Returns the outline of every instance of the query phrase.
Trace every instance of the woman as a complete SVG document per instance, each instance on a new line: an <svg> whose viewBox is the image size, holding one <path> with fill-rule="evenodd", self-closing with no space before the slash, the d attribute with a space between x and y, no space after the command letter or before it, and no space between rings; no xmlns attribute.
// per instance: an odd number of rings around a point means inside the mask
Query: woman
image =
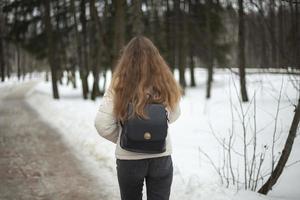
<svg viewBox="0 0 300 200"><path fill-rule="evenodd" d="M128 104L132 103L134 114L137 116L145 117L144 108L146 103L160 103L164 105L167 112L169 123L173 122L180 116L180 109L179 104L182 92L181 88L175 80L169 67L159 53L158 49L154 45L149 39L143 36L136 36L125 46L115 68L110 86L104 95L102 101L95 119L95 127L100 135L110 141L116 144L115 156L116 156L117 173L121 197L122 200L141 200L144 180L146 184L148 200L165 200L169 199L172 180L173 178L173 167L171 155L172 149L169 133L167 133L166 139L166 147L164 153L139 153L126 150L120 146L120 136L122 127L120 121L124 122L126 119Z"/></svg>

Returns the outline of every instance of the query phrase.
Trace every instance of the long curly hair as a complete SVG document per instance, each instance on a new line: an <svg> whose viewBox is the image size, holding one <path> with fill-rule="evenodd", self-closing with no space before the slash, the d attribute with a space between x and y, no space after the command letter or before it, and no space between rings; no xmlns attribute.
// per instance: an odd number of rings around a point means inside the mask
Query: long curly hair
<svg viewBox="0 0 300 200"><path fill-rule="evenodd" d="M139 35L131 39L128 44L121 49L120 56L117 62L112 76L111 87L114 94L114 113L117 119L123 121L129 117L127 111L128 105L132 103L133 112L131 113L143 118L148 118L144 111L144 108L147 103L161 103L170 110L175 109L176 104L179 102L183 92L182 89L175 79L168 65L150 39L144 36Z"/></svg>

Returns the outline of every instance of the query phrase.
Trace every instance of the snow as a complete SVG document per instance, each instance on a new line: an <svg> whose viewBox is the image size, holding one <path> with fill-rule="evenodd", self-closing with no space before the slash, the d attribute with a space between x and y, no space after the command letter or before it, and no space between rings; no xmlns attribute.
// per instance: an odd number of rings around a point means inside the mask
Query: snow
<svg viewBox="0 0 300 200"><path fill-rule="evenodd" d="M293 164L285 170L278 182L268 196L260 195L255 192L243 190L243 185L239 186L240 190L236 191L236 186L226 187L220 184L220 178L205 155L201 151L205 152L217 166L222 166L222 149L212 132L220 139L224 137L228 140L232 125L232 121L230 105L230 98L233 102L234 130L234 149L242 154L242 140L243 134L238 115L240 107L235 89L239 90L238 77L224 70L216 70L212 91L212 97L209 101L205 99L205 92L206 72L200 69L196 69L197 88L186 88L186 95L182 98L181 105L182 114L176 123L170 124L170 129L173 152L174 176L171 195L171 199L185 199L194 200L199 199L222 200L236 200L240 199L247 200L268 199L273 200L282 199L291 200L298 199L300 195L299 186L300 171L299 167L300 163ZM78 80L78 89L74 89L70 86L59 86L60 100L52 100L51 84L41 80L37 85L27 96L27 101L41 116L47 122L61 133L69 145L84 165L97 179L110 200L119 199L119 190L117 180L114 155L115 145L99 136L94 126L94 120L101 98L94 101L82 99L81 86ZM275 125L274 118L281 86L282 84L282 93L280 102L276 136L277 140L274 147L276 156L282 150L293 115L293 108L292 103L296 103L299 92L293 88L289 75L271 74L252 74L247 76L247 86L250 101L255 96L256 103L257 148L258 153L264 150L264 145L268 146L267 156L262 170L263 174L269 172L271 167L270 153L272 144L272 137ZM254 113L253 99L251 103L243 103L242 108L247 112L246 121L249 122L247 126L247 142L251 141L254 125L253 119ZM287 164L292 163L300 159L300 145L299 137L296 137L292 152ZM237 155L233 155L234 167L239 166L239 181L243 181L243 159ZM248 153L250 161L252 149L249 145ZM189 83L188 72L186 78ZM90 75L89 82L93 80ZM178 78L178 72L176 72L176 78Z"/></svg>

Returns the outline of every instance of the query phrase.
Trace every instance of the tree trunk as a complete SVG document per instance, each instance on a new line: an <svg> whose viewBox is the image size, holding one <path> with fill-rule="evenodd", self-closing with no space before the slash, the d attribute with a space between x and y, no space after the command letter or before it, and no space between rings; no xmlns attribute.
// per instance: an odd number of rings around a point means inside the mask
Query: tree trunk
<svg viewBox="0 0 300 200"><path fill-rule="evenodd" d="M212 37L211 22L211 18L210 14L212 7L212 0L206 0L206 6L208 6L205 13L206 15L206 25L207 41L208 45L207 46L208 50L207 67L207 75L206 92L206 97L208 100L211 96L211 87L213 79L213 44Z"/></svg>
<svg viewBox="0 0 300 200"><path fill-rule="evenodd" d="M50 11L50 0L44 0L43 2L44 10L45 30L47 35L48 49L48 61L50 66L51 72L52 86L53 94L53 98L55 99L59 99L59 94L57 84L57 67L55 61L55 51L56 53L55 45L54 36L53 36L51 20Z"/></svg>
<svg viewBox="0 0 300 200"><path fill-rule="evenodd" d="M165 24L166 32L165 36L166 46L167 51L166 52L166 59L169 66L173 73L174 71L175 66L174 59L174 41L173 43L174 37L174 31L170 30L172 29L171 22L171 13L169 4L169 0L166 0L166 5L165 20Z"/></svg>
<svg viewBox="0 0 300 200"><path fill-rule="evenodd" d="M3 46L3 42L1 36L0 37L0 67L1 77L1 81L4 82L5 80L5 67L4 56L3 49L4 51Z"/></svg>
<svg viewBox="0 0 300 200"><path fill-rule="evenodd" d="M82 82L83 98L86 99L88 98L89 89L88 82L88 76L89 72L88 63L87 44L87 37L86 18L86 0L81 0L80 5L80 20L82 28L82 31L81 40L79 44L81 47L82 53L81 51L82 61L82 65L80 69L80 77Z"/></svg>
<svg viewBox="0 0 300 200"><path fill-rule="evenodd" d="M101 95L105 95L104 94L106 88L107 78L107 74L106 76L107 72L107 68L105 68L103 74L103 81L104 81L102 90Z"/></svg>
<svg viewBox="0 0 300 200"><path fill-rule="evenodd" d="M5 55L1 58L3 58L5 67L4 69L4 73L7 77L8 79L10 78L11 66L9 58L10 56L10 47L9 43L4 40L2 37L3 41L2 45L3 51L2 53ZM9 18L7 13L4 14L1 9L0 9L3 14L2 19L3 19L2 24L3 26L1 32L2 30L2 34L6 34L5 33L4 25L8 23ZM3 3L5 4L1 6L7 5L7 1ZM3 35L2 36L3 38Z"/></svg>
<svg viewBox="0 0 300 200"><path fill-rule="evenodd" d="M3 37L4 35L4 26L2 19L2 13L1 13L2 11L0 10L0 65L1 81L4 82L5 80L5 68L4 51L3 45L4 41Z"/></svg>
<svg viewBox="0 0 300 200"><path fill-rule="evenodd" d="M195 78L194 67L195 69L194 57L192 53L191 52L190 59L190 76L191 80L190 85L191 87L195 87L196 85Z"/></svg>
<svg viewBox="0 0 300 200"><path fill-rule="evenodd" d="M300 36L299 27L299 7L298 7L300 4L299 0L294 2L295 6L295 27L294 25L295 39L295 68L298 67L299 70L300 56L300 38L299 34Z"/></svg>
<svg viewBox="0 0 300 200"><path fill-rule="evenodd" d="M271 50L271 67L274 68L278 67L277 57L277 53L276 36L276 20L274 11L275 9L275 0L270 0L270 28Z"/></svg>
<svg viewBox="0 0 300 200"><path fill-rule="evenodd" d="M72 82L73 88L76 89L77 87L76 72L75 68L72 68L71 70Z"/></svg>
<svg viewBox="0 0 300 200"><path fill-rule="evenodd" d="M266 183L260 188L258 192L262 194L267 194L272 188L276 183L283 171L293 147L294 140L296 136L297 131L300 119L300 99L299 97L298 102L298 103L296 107L292 123L289 132L285 145L282 151L281 155L275 168L273 172L270 176Z"/></svg>
<svg viewBox="0 0 300 200"><path fill-rule="evenodd" d="M284 10L282 1L280 1L279 2L278 20L279 22L278 32L279 30L278 37L278 43L279 45L277 49L279 51L277 52L278 58L278 65L280 68L284 66L283 58L284 58L281 53L281 52L285 52L284 49L284 25L283 27L284 21Z"/></svg>
<svg viewBox="0 0 300 200"><path fill-rule="evenodd" d="M188 42L187 40L188 36L187 31L187 17L185 12L183 11L182 10L181 21L182 26L181 33L181 37L180 59L180 67L179 65L180 71L180 84L185 88L187 84L186 83L185 75L185 71L187 63ZM185 10L187 6L187 2L186 1L182 1L184 10Z"/></svg>
<svg viewBox="0 0 300 200"><path fill-rule="evenodd" d="M73 16L74 22L75 35L76 41L77 62L79 69L80 76L82 83L82 90L83 98L86 99L87 99L86 85L84 80L85 80L84 70L85 70L83 65L82 56L82 51L81 38L78 29L78 23L76 15L76 11L75 4L74 0L70 0L70 6L71 12ZM74 75L75 73L75 65L74 67Z"/></svg>
<svg viewBox="0 0 300 200"><path fill-rule="evenodd" d="M91 100L95 100L97 96L100 96L99 81L99 65L101 62L101 58L102 56L100 48L103 43L101 40L102 37L100 29L102 28L100 24L100 22L98 14L97 9L95 6L95 0L90 0L90 10L92 26L91 27L92 31L91 40L94 41L91 45L92 51L91 49L92 59L91 57L93 75L94 79L91 95Z"/></svg>
<svg viewBox="0 0 300 200"><path fill-rule="evenodd" d="M71 81L71 83L74 89L78 88L77 87L76 72L76 63L73 58L71 61L70 59L70 67L68 71L67 69L68 73L68 77L70 78L68 78L69 80L67 81Z"/></svg>
<svg viewBox="0 0 300 200"><path fill-rule="evenodd" d="M48 70L46 70L45 77L45 82L49 82L49 74Z"/></svg>
<svg viewBox="0 0 300 200"><path fill-rule="evenodd" d="M188 42L189 54L190 60L189 58L190 78L190 85L191 87L195 87L196 85L194 69L195 69L194 53L194 41L193 36L189 35L188 39L187 37ZM188 33L192 33L194 28L191 17L189 15L186 17L187 29ZM192 4L191 0L189 0L187 1L188 5L188 10L191 11L193 6L196 6Z"/></svg>
<svg viewBox="0 0 300 200"><path fill-rule="evenodd" d="M26 66L28 63L27 59L28 59L26 54L27 53L23 51L22 56L22 63L21 61L22 65L21 63L22 69L22 78L24 82L26 75Z"/></svg>
<svg viewBox="0 0 300 200"><path fill-rule="evenodd" d="M260 39L261 43L260 52L261 52L260 55L260 64L262 68L267 68L271 67L269 65L269 60L267 54L267 44L266 40L267 42L266 36L267 32L266 34L265 26L262 24L260 24L261 29L260 32Z"/></svg>
<svg viewBox="0 0 300 200"><path fill-rule="evenodd" d="M113 62L112 71L113 71L117 61L118 60L121 48L124 46L125 40L125 13L124 8L126 4L126 1L124 0L114 0L113 3L115 9L114 22L114 37L113 56Z"/></svg>
<svg viewBox="0 0 300 200"><path fill-rule="evenodd" d="M61 71L60 67L57 67L57 75L58 79L57 77L59 83L61 84L59 85L63 85L63 80L64 74L62 70ZM59 60L58 62L57 60L56 65L59 66L61 62Z"/></svg>
<svg viewBox="0 0 300 200"><path fill-rule="evenodd" d="M9 61L9 54L10 56L9 51L9 47L11 47L7 44L9 43L3 43L5 44L5 48L3 49L5 49L5 53L6 63L5 61L6 67L6 75L9 80L11 76L11 63Z"/></svg>
<svg viewBox="0 0 300 200"><path fill-rule="evenodd" d="M62 78L64 77L62 66L64 64L63 60L64 54L65 42L62 38L61 33L58 33L58 35L56 38L56 45L55 50L56 48L55 58L57 69L56 67L57 73L57 78L60 85L64 85L63 84ZM63 22L62 17L63 15L61 11L62 9L61 1L51 1L56 4L55 5L54 10L56 10L57 13L61 13L55 16L55 24L56 30L60 30L61 29L60 27L65 25L64 20Z"/></svg>
<svg viewBox="0 0 300 200"><path fill-rule="evenodd" d="M17 76L18 80L20 80L21 74L20 59L21 55L20 57L21 52L20 49L20 45L17 41L16 47L17 61Z"/></svg>
<svg viewBox="0 0 300 200"><path fill-rule="evenodd" d="M132 10L131 14L132 18L132 32L133 36L139 35L143 33L144 32L144 28L142 18L141 0L132 0L132 5L131 5Z"/></svg>
<svg viewBox="0 0 300 200"><path fill-rule="evenodd" d="M243 0L239 0L238 2L239 8L238 12L239 16L239 20L238 18L239 23L238 36L238 63L239 69L240 83L240 87L242 100L243 102L247 102L248 100L248 96L246 88L245 68L245 44L244 25L244 15Z"/></svg>
<svg viewBox="0 0 300 200"><path fill-rule="evenodd" d="M175 18L177 22L175 29L175 34L176 44L177 44L175 48L177 53L176 52L178 71L179 69L179 80L180 84L184 89L186 86L185 73L187 49L186 33L187 29L185 21L185 14L184 12L180 10L180 3L182 3L178 0L175 0L174 2Z"/></svg>

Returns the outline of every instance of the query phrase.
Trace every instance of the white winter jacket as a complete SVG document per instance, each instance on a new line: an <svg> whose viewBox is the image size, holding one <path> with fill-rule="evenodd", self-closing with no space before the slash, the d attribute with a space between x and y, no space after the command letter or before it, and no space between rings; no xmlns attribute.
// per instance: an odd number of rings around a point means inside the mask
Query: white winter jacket
<svg viewBox="0 0 300 200"><path fill-rule="evenodd" d="M120 146L120 136L122 127L121 127L119 122L116 119L113 113L113 91L109 88L105 93L103 97L97 113L95 119L94 123L99 135L112 142L116 144L115 154L116 158L120 159L131 160L141 159L155 157L159 157L169 155L172 153L172 149L169 131L166 138L166 151L162 153L156 154L139 153L127 151ZM168 111L169 123L172 123L177 120L181 113L180 106L179 102L175 109L175 110Z"/></svg>

